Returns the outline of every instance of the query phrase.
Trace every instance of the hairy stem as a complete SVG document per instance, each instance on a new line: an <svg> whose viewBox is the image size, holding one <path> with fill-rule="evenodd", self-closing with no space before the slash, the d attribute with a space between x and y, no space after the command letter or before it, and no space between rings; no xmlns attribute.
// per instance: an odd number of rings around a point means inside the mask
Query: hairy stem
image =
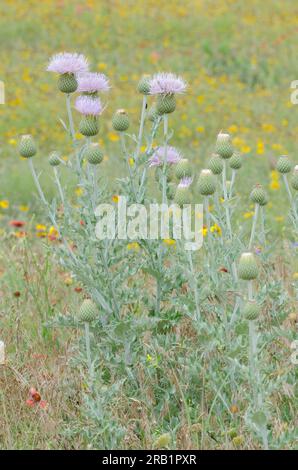
<svg viewBox="0 0 298 470"><path fill-rule="evenodd" d="M251 249L254 241L256 228L257 221L259 209L259 204L255 204L255 209L253 219L251 234L248 248Z"/></svg>

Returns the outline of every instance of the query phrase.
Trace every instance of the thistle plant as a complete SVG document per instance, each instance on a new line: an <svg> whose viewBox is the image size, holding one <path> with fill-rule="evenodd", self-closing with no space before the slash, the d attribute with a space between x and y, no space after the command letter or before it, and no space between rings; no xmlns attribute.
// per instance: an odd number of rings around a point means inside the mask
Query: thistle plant
<svg viewBox="0 0 298 470"><path fill-rule="evenodd" d="M268 202L268 196L266 192L263 187L258 183L253 189L250 195L250 200L255 204L255 209L253 219L252 229L248 248L251 249L253 245L255 237L257 222L259 212L261 209L262 225L262 239L265 243L265 237L264 214L264 207Z"/></svg>
<svg viewBox="0 0 298 470"><path fill-rule="evenodd" d="M266 419L266 415L264 411L264 400L262 391L262 387L258 362L258 336L256 322L260 313L260 308L254 298L253 285L253 281L258 278L259 271L257 263L254 256L251 252L246 252L241 255L239 263L238 272L239 278L247 282L248 288L247 302L244 306L242 313L243 317L249 322L249 359L250 381L250 386L252 390L252 402L251 406L253 411L253 418L262 438L264 449L268 449L268 433ZM255 418L261 416L261 423Z"/></svg>
<svg viewBox="0 0 298 470"><path fill-rule="evenodd" d="M292 164L287 155L284 155L279 157L276 167L277 171L282 175L288 196L290 204L290 214L292 218L295 229L297 230L298 224L298 219L297 204L291 190L288 179L287 175L291 172L292 168ZM294 173L291 179L291 185L295 191L295 169ZM292 185L294 180L294 186Z"/></svg>
<svg viewBox="0 0 298 470"><path fill-rule="evenodd" d="M265 408L264 379L273 387L269 374L263 371L260 350L266 354L264 343L257 349L263 326L263 304L269 295L265 288L254 292L253 283L258 279L259 265L251 252L242 254L237 270L236 261L246 245L247 231L238 224L234 213L239 197L236 174L245 163L233 147L230 135L220 132L217 138L215 148L206 168L198 171L193 154L185 155L175 147L171 121L171 114L179 110L178 95L186 91L186 82L170 72L141 77L137 87L140 100L139 126L135 132L131 129L134 119L123 109L115 110L111 124L120 137L116 153L119 165L125 164L119 179L107 181L104 160L105 151L97 136L104 142L101 123L104 118L105 105L102 95L111 89L109 79L103 75L90 72L87 59L77 54L60 54L51 60L48 69L59 74L59 88L66 96L66 111L68 122L62 124L73 146L65 160L58 148L52 149L48 158L49 165L57 190L54 200L49 202L41 186L34 160L41 152L31 135L21 137L19 152L28 162L43 206L58 235L55 248L59 262L84 289L84 300L77 313L66 315L57 313L48 324L82 329L74 362L85 376L86 390L83 394L82 407L87 417L86 436L96 446L119 446L125 434L127 423L119 421L116 411L118 397L143 395L150 383L148 395L161 397L160 402L168 403L167 419L171 426L183 412L190 430L199 420L204 428L195 445L203 447L213 420L233 424L232 399L242 401L246 421L255 423L265 449L274 440L268 432L269 414ZM163 209L173 214L194 202L203 204L206 242L198 253L185 248L186 237L175 238L170 218L170 238L152 238L141 235L135 240L127 240L126 234L114 238L112 232L101 238L96 235L100 204L108 204L117 210L121 207L123 197L135 206L164 203ZM250 194L255 210L249 245L250 252L255 241L259 213L269 200L262 186L256 186ZM69 189L65 187L65 175L71 175L78 196L75 203ZM202 388L203 420L197 410L198 380ZM152 422L161 418L160 410L152 403L150 410ZM297 192L297 167L289 180L292 190ZM177 349L185 351L186 341L190 341L189 355L183 353L176 362ZM247 321L249 328L249 360L243 345L247 338ZM191 329L191 341L183 336L185 327ZM272 300L273 309L279 309L278 299ZM178 387L181 376L188 387ZM212 406L205 406L206 396L212 400ZM286 165L283 159L279 168L284 171ZM123 229L118 219L114 227ZM78 130L85 138L76 139ZM222 406L227 412L222 421ZM247 381L253 394L247 393ZM243 284L247 284L244 293L240 290ZM264 240L265 232L263 227L260 235ZM148 345L147 336L153 339Z"/></svg>

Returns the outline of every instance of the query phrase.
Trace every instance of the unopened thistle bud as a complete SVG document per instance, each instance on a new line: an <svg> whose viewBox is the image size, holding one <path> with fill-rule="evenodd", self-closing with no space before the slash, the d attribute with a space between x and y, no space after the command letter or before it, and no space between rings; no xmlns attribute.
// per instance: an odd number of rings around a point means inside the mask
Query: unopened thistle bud
<svg viewBox="0 0 298 470"><path fill-rule="evenodd" d="M77 90L78 84L77 80L74 74L72 73L64 73L59 76L58 83L58 87L61 92L69 94L74 92Z"/></svg>
<svg viewBox="0 0 298 470"><path fill-rule="evenodd" d="M175 191L174 201L177 205L182 206L185 204L190 204L191 202L191 194L189 188L185 187L179 187L179 184Z"/></svg>
<svg viewBox="0 0 298 470"><path fill-rule="evenodd" d="M91 143L84 152L84 158L86 158L89 163L93 165L96 165L101 163L103 159L103 154L98 143Z"/></svg>
<svg viewBox="0 0 298 470"><path fill-rule="evenodd" d="M32 135L27 134L29 135L23 135L21 138L19 146L19 152L22 157L29 158L33 157L36 154L37 150L37 148Z"/></svg>
<svg viewBox="0 0 298 470"><path fill-rule="evenodd" d="M215 150L223 159L228 159L232 157L233 152L233 148L230 135L228 134L223 133L219 133L217 137L216 145Z"/></svg>
<svg viewBox="0 0 298 470"><path fill-rule="evenodd" d="M214 193L216 189L216 179L214 175L210 169L203 169L200 174L197 185L199 193L204 196L208 196L214 194Z"/></svg>
<svg viewBox="0 0 298 470"><path fill-rule="evenodd" d="M185 204L190 204L191 200L191 193L189 189L189 188L192 183L192 177L183 177L180 182L176 190L174 201L177 205L182 206Z"/></svg>
<svg viewBox="0 0 298 470"><path fill-rule="evenodd" d="M168 114L174 112L176 107L176 99L174 94L170 93L171 94L162 94L158 95L157 100L156 108L159 115Z"/></svg>
<svg viewBox="0 0 298 470"><path fill-rule="evenodd" d="M119 131L117 132L122 132L126 131L129 127L129 118L127 113L124 109L120 109L118 110L117 110L112 119L112 123L114 130Z"/></svg>
<svg viewBox="0 0 298 470"><path fill-rule="evenodd" d="M178 161L178 162L175 169L175 174L177 178L179 180L185 177L191 177L192 175L192 169L190 163L188 159L183 158Z"/></svg>
<svg viewBox="0 0 298 470"><path fill-rule="evenodd" d="M298 191L298 165L296 165L294 169L293 174L292 174L290 182L293 189L297 191Z"/></svg>
<svg viewBox="0 0 298 470"><path fill-rule="evenodd" d="M98 134L99 130L99 125L97 116L87 115L83 117L82 118L79 124L79 129L81 134L87 137L94 136Z"/></svg>
<svg viewBox="0 0 298 470"><path fill-rule="evenodd" d="M247 281L252 280L257 278L258 274L258 266L256 260L252 252L246 252L241 255L238 268L238 274L240 279L247 280Z"/></svg>
<svg viewBox="0 0 298 470"><path fill-rule="evenodd" d="M261 206L265 206L268 202L268 197L267 193L263 187L259 184L257 184L252 191L250 195L250 198L252 202Z"/></svg>
<svg viewBox="0 0 298 470"><path fill-rule="evenodd" d="M211 170L214 175L219 175L222 173L223 169L223 162L221 158L218 154L212 154L208 164L208 168Z"/></svg>
<svg viewBox="0 0 298 470"><path fill-rule="evenodd" d="M239 152L235 151L234 152L229 162L231 168L235 170L237 170L241 168L242 164L242 158Z"/></svg>
<svg viewBox="0 0 298 470"><path fill-rule="evenodd" d="M244 306L242 313L244 318L247 320L251 321L255 320L259 317L260 313L260 308L256 301L252 300L253 301L248 301Z"/></svg>
<svg viewBox="0 0 298 470"><path fill-rule="evenodd" d="M138 84L137 87L138 92L142 94L147 95L150 93L150 75L143 75Z"/></svg>
<svg viewBox="0 0 298 470"><path fill-rule="evenodd" d="M291 172L292 166L290 161L287 155L282 155L284 156L280 156L277 162L276 168L279 173L286 174L290 172Z"/></svg>
<svg viewBox="0 0 298 470"><path fill-rule="evenodd" d="M60 156L59 152L55 151L53 151L49 156L49 164L52 166L57 166L61 163Z"/></svg>
<svg viewBox="0 0 298 470"><path fill-rule="evenodd" d="M86 322L91 322L97 319L98 317L98 309L94 302L90 299L85 299L82 304L79 311L78 316L78 321L88 323Z"/></svg>

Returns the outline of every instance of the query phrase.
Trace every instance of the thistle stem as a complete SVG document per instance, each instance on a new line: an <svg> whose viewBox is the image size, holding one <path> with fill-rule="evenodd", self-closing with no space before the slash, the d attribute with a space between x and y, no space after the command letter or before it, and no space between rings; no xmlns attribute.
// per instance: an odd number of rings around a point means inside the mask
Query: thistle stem
<svg viewBox="0 0 298 470"><path fill-rule="evenodd" d="M261 223L262 239L262 243L265 247L266 243L266 239L265 224L265 211L264 207L262 207L260 208L261 218Z"/></svg>
<svg viewBox="0 0 298 470"><path fill-rule="evenodd" d="M166 193L167 187L167 177L166 173L167 163L167 150L168 137L167 139L168 131L168 117L166 113L163 117L164 125L164 155L162 173L162 202L163 204L167 204L167 197Z"/></svg>
<svg viewBox="0 0 298 470"><path fill-rule="evenodd" d="M85 339L86 349L87 361L89 373L89 375L91 383L93 382L93 378L92 363L91 357L90 338L90 330L89 323L87 322L84 323L85 331Z"/></svg>
<svg viewBox="0 0 298 470"><path fill-rule="evenodd" d="M201 317L201 315L199 303L199 298L197 285L196 276L193 264L192 256L192 252L191 250L187 250L188 260L190 268L191 278L191 282L192 282L195 299L196 313L196 320L199 321L200 321Z"/></svg>
<svg viewBox="0 0 298 470"><path fill-rule="evenodd" d="M263 406L263 400L262 393L260 389L260 378L257 360L257 343L258 337L256 325L256 320L249 320L249 362L250 378L251 386L253 394L253 407L257 407L258 410L262 410ZM266 424L259 428L260 433L263 443L264 450L268 450L268 433ZM253 286L252 281L248 281L248 300L252 301L254 297L253 294Z"/></svg>
<svg viewBox="0 0 298 470"><path fill-rule="evenodd" d="M292 195L291 189L290 189L288 181L287 176L286 174L283 174L283 179L285 184L286 190L288 194L289 199L293 213L296 219L298 218L298 215L296 210L295 203L294 199Z"/></svg>
<svg viewBox="0 0 298 470"><path fill-rule="evenodd" d="M136 158L138 158L139 157L142 140L144 125L146 111L147 103L147 96L145 95L143 95L142 107L140 123L138 138L137 149L136 154Z"/></svg>
<svg viewBox="0 0 298 470"><path fill-rule="evenodd" d="M232 172L230 187L229 195L229 199L231 199L232 198L233 188L235 181L236 174L236 170L233 169Z"/></svg>
<svg viewBox="0 0 298 470"><path fill-rule="evenodd" d="M55 167L53 168L54 172L55 179L58 189L58 190L63 207L65 210L65 203L64 196L61 184L60 182L59 173L58 169Z"/></svg>
<svg viewBox="0 0 298 470"><path fill-rule="evenodd" d="M66 98L66 105L68 117L69 125L69 129L71 137L75 151L77 167L78 174L80 171L80 162L79 155L77 149L77 142L75 136L74 124L71 107L71 95L67 93Z"/></svg>
<svg viewBox="0 0 298 470"><path fill-rule="evenodd" d="M223 169L222 176L223 188L225 207L226 221L229 237L232 238L232 229L231 225L230 214L228 204L228 198L226 180L226 176L227 170L226 165L226 161L227 160L223 159Z"/></svg>
<svg viewBox="0 0 298 470"><path fill-rule="evenodd" d="M259 209L259 204L255 204L255 209L253 218L253 222L252 227L250 239L248 248L251 249L254 241L256 228L257 221Z"/></svg>
<svg viewBox="0 0 298 470"><path fill-rule="evenodd" d="M137 200L137 194L135 188L133 176L130 165L129 158L126 146L125 137L124 133L122 132L120 132L120 136L122 151L124 155L129 175L130 183L131 187L135 200Z"/></svg>

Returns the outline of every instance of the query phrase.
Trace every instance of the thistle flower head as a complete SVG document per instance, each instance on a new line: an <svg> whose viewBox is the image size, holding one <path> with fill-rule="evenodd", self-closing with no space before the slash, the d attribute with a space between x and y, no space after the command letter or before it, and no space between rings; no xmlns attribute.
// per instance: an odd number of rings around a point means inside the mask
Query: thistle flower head
<svg viewBox="0 0 298 470"><path fill-rule="evenodd" d="M78 73L87 72L89 66L88 61L83 54L62 52L52 56L47 67L47 71L59 73L59 74L70 73L76 74Z"/></svg>
<svg viewBox="0 0 298 470"><path fill-rule="evenodd" d="M94 99L94 98L87 96L79 96L76 100L75 104L75 108L82 114L86 116L97 116L102 113L103 109L102 104L99 98Z"/></svg>
<svg viewBox="0 0 298 470"><path fill-rule="evenodd" d="M171 146L167 146L167 150L164 146L161 146L156 148L154 153L152 156L149 160L149 165L150 167L154 166L158 166L162 164L165 156L165 150L166 152L166 156L168 165L169 164L177 164L181 159L182 158L180 153L176 148Z"/></svg>
<svg viewBox="0 0 298 470"><path fill-rule="evenodd" d="M193 178L191 177L183 177L180 181L178 185L178 188L187 188L192 184L193 180Z"/></svg>
<svg viewBox="0 0 298 470"><path fill-rule="evenodd" d="M77 91L80 92L90 93L101 92L107 92L110 88L109 80L104 74L87 72L88 73L81 73L77 75L78 86Z"/></svg>
<svg viewBox="0 0 298 470"><path fill-rule="evenodd" d="M149 89L151 95L168 94L180 94L185 92L187 85L185 81L180 77L172 73L156 73L152 78L149 83Z"/></svg>

